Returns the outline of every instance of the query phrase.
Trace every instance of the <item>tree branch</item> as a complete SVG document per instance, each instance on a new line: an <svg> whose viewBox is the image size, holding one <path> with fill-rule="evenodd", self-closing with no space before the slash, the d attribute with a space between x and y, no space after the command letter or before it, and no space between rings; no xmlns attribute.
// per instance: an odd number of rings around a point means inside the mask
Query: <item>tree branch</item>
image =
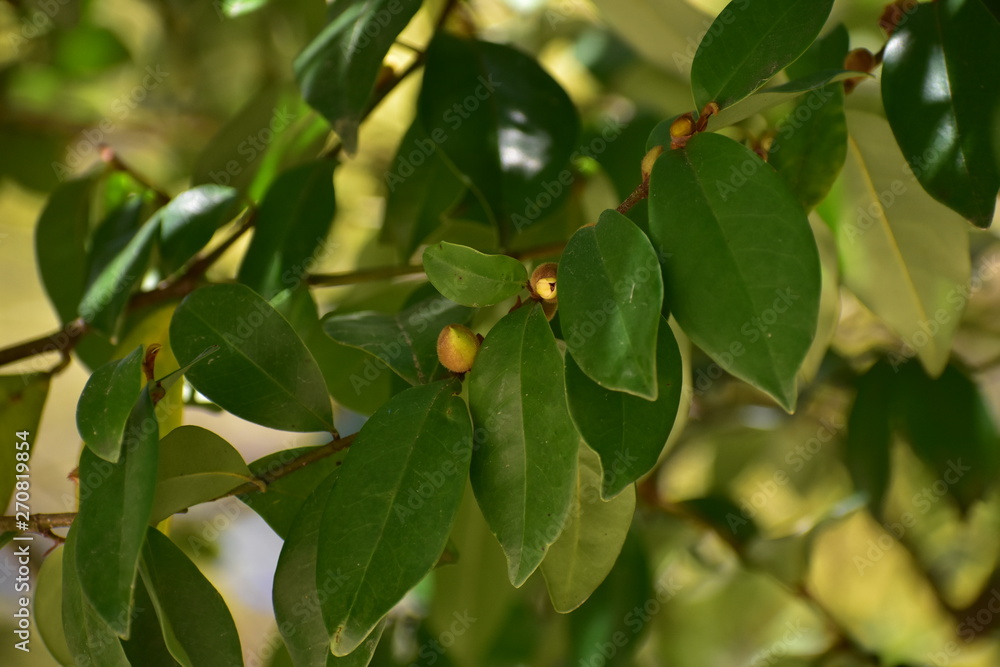
<svg viewBox="0 0 1000 667"><path fill-rule="evenodd" d="M266 492L267 486L280 479L284 478L309 465L350 447L357 435L356 433L332 441L322 446L310 450L274 470L258 476L253 480L217 497L213 501L232 496ZM28 521L28 528L23 530L17 527L17 520L15 516L0 516L0 532L27 532L44 535L58 539L62 538L52 533L52 528L69 527L78 515L75 511L64 513L42 514L31 515Z"/></svg>

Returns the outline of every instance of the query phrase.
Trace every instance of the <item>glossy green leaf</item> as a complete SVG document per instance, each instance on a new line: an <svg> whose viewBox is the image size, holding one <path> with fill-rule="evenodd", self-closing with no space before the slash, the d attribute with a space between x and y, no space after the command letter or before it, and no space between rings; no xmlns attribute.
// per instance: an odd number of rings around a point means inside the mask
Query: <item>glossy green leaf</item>
<svg viewBox="0 0 1000 667"><path fill-rule="evenodd" d="M358 127L371 99L383 59L396 38L421 6L420 0L347 0L331 5L326 27L297 57L294 64L295 75L305 99L331 123L350 155L356 152Z"/></svg>
<svg viewBox="0 0 1000 667"><path fill-rule="evenodd" d="M605 389L588 378L571 356L566 358L566 382L569 405L573 419L585 442L599 455L604 472L601 493L604 498L613 498L654 467L672 429L677 415L683 386L683 366L677 342L667 320L661 320L657 337L657 377L659 393L655 402L621 392Z"/></svg>
<svg viewBox="0 0 1000 667"><path fill-rule="evenodd" d="M444 223L444 215L468 190L444 159L438 144L427 135L420 120L416 118L400 144L390 170L385 172L384 180L388 189L382 235L383 241L395 245L403 261L409 261L417 247Z"/></svg>
<svg viewBox="0 0 1000 667"><path fill-rule="evenodd" d="M145 583L141 577L137 579L132 624L129 639L122 641L122 647L132 666L140 664L146 667L177 667L181 664L172 656L165 640L155 607Z"/></svg>
<svg viewBox="0 0 1000 667"><path fill-rule="evenodd" d="M327 335L337 342L364 350L377 358L402 378L413 385L425 384L440 378L446 372L438 362L436 344L441 329L450 324L464 324L470 320L472 310L439 296L432 296L394 314L387 314L365 311L341 315L333 313L322 320L323 328Z"/></svg>
<svg viewBox="0 0 1000 667"><path fill-rule="evenodd" d="M225 440L213 432L197 426L185 425L174 429L160 441L158 471L151 523L155 524L175 513L197 504L215 499L252 479L251 473L239 452Z"/></svg>
<svg viewBox="0 0 1000 667"><path fill-rule="evenodd" d="M317 563L317 588L325 585L327 577L343 577L340 592L321 601L334 655L343 656L355 651L388 611L434 567L445 547L463 492L472 450L472 428L466 403L456 396L461 387L456 379L410 388L392 398L364 424L329 496L321 523Z"/></svg>
<svg viewBox="0 0 1000 667"><path fill-rule="evenodd" d="M291 431L333 431L333 419L330 401L322 375L311 354L287 321L264 300L247 287L240 285L214 285L195 290L177 307L170 325L170 337L176 357L183 366L213 344L221 348L207 360L191 369L187 375L189 381L201 393L228 411L246 420L276 429Z"/></svg>
<svg viewBox="0 0 1000 667"><path fill-rule="evenodd" d="M617 561L606 579L586 602L569 616L569 656L573 665L604 665L608 667L625 667L632 664L631 658L641 645L651 618L672 597L677 586L673 575L668 574L654 587L649 573L650 566L644 553L641 540L634 530L627 537Z"/></svg>
<svg viewBox="0 0 1000 667"><path fill-rule="evenodd" d="M635 487L630 487L610 501L604 501L601 496L603 471L599 457L586 446L581 446L575 492L565 524L559 537L550 547L540 567L554 608L560 613L569 613L584 603L608 575L619 555L629 530L636 505Z"/></svg>
<svg viewBox="0 0 1000 667"><path fill-rule="evenodd" d="M241 500L262 517L280 537L287 539L294 520L306 501L324 479L331 478L342 464L349 451L346 447L340 451L314 461L290 475L270 482L265 491L238 496ZM295 459L319 448L316 447L302 447L275 452L249 464L249 469L255 477L264 478Z"/></svg>
<svg viewBox="0 0 1000 667"><path fill-rule="evenodd" d="M154 528L149 526L142 554L142 576L159 619L165 642L175 659L186 667L225 665L242 665L242 652L235 624L223 598L185 554L167 537Z"/></svg>
<svg viewBox="0 0 1000 667"><path fill-rule="evenodd" d="M691 77L696 110L700 110L709 102L716 102L723 109L746 97L761 87L780 70L800 56L818 35L833 6L833 0L733 0L716 18L698 47L692 66Z"/></svg>
<svg viewBox="0 0 1000 667"><path fill-rule="evenodd" d="M954 296L968 285L970 274L968 227L961 217L932 199L912 177L906 177L904 159L892 138L886 121L874 115L852 111L847 114L850 135L847 159L839 182L843 192L843 203L833 223L840 255L843 282L871 310L904 340L906 354L917 356L930 374L935 375L942 371L950 355L951 341L961 317L964 301Z"/></svg>
<svg viewBox="0 0 1000 667"><path fill-rule="evenodd" d="M950 493L965 511L974 502L982 499L986 491L994 486L1000 469L1000 437L983 396L974 381L953 365L948 365L940 377L931 380L919 365L911 363L899 367L897 379L901 423L914 451L929 467L935 479L944 479Z"/></svg>
<svg viewBox="0 0 1000 667"><path fill-rule="evenodd" d="M230 187L209 184L198 186L179 194L153 215L160 223L159 251L164 273L169 275L177 271L211 240L218 227L232 215L238 198L238 192Z"/></svg>
<svg viewBox="0 0 1000 667"><path fill-rule="evenodd" d="M96 330L112 337L116 332L117 322L125 307L132 290L141 280L148 266L159 226L158 220L152 219L140 227L121 250L113 254L105 264L103 260L96 261L95 253L104 256L108 255L108 248L96 247L91 250L90 278L88 286L79 304L79 315ZM116 215L123 219L123 225L139 221L144 203L141 197L136 196L129 200ZM96 243L100 229L96 230L94 237Z"/></svg>
<svg viewBox="0 0 1000 667"><path fill-rule="evenodd" d="M442 295L458 304L479 308L497 304L513 297L524 289L529 278L522 262L505 255L487 255L469 247L442 242L426 248L423 254L423 264L429 280Z"/></svg>
<svg viewBox="0 0 1000 667"><path fill-rule="evenodd" d="M51 376L45 373L27 373L22 375L0 376L0 427L8 436L0 440L0 454L7 463L0 468L0 507L7 508L13 495L18 474L30 474L31 463L27 463L28 471L17 471L17 455L19 443L28 442L28 450L33 456L38 428L50 386ZM26 440L22 440L14 434L27 431L28 435Z"/></svg>
<svg viewBox="0 0 1000 667"><path fill-rule="evenodd" d="M683 331L723 369L772 395L785 410L793 411L796 401L796 375L816 332L821 281L818 252L806 215L776 173L751 150L721 135L704 133L694 136L683 149L668 151L656 162L650 181L650 234L665 260L664 271L668 302Z"/></svg>
<svg viewBox="0 0 1000 667"><path fill-rule="evenodd" d="M323 597L337 596L346 582L346 577L341 573L326 573L320 578L317 572L317 558L322 518L330 493L339 476L334 472L321 481L300 505L300 510L295 516L282 548L275 571L272 592L272 599L277 625L294 664L299 667L324 667L331 653L330 636L320 608L320 590Z"/></svg>
<svg viewBox="0 0 1000 667"><path fill-rule="evenodd" d="M776 128L776 134L768 155L768 161L783 178L806 211L811 210L826 196L843 167L847 149L847 131L844 110L844 90L840 84L832 84L820 88L801 99ZM849 36L846 28L841 24L822 39L817 40L800 59L788 67L789 74L805 75L812 69L822 69L840 66L848 53Z"/></svg>
<svg viewBox="0 0 1000 667"><path fill-rule="evenodd" d="M470 476L479 507L507 557L509 580L519 588L540 564L549 546L558 538L568 513L575 485L579 438L567 407L563 359L540 306L526 305L504 316L487 335L469 377L469 403L476 429L477 450L474 454Z"/></svg>
<svg viewBox="0 0 1000 667"><path fill-rule="evenodd" d="M315 257L323 252L335 211L333 180L334 161L319 160L289 170L278 177L268 190L256 215L254 236L240 266L238 280L268 299L282 290L294 287L302 281Z"/></svg>
<svg viewBox="0 0 1000 667"><path fill-rule="evenodd" d="M852 71L832 67L829 69L812 73L781 85L757 92L711 117L708 124L708 131L714 131L738 123L754 115L773 107L796 99L807 93L813 92L808 101L815 109L836 96L835 91L843 88L832 85L854 77L872 77L869 73Z"/></svg>
<svg viewBox="0 0 1000 667"><path fill-rule="evenodd" d="M93 608L116 633L124 637L128 636L131 606L140 552L151 515L156 481L158 454L158 424L147 386L140 395L126 422L121 457L113 464L99 458L87 448L82 449L79 466L79 513L73 525L78 534L74 557L81 587Z"/></svg>
<svg viewBox="0 0 1000 667"><path fill-rule="evenodd" d="M573 178L566 165L576 146L579 124L576 110L566 93L539 65L535 59L508 46L460 38L439 31L430 45L418 109L426 133L489 209L499 227L501 244L531 224L534 210L548 208L569 190L564 177Z"/></svg>
<svg viewBox="0 0 1000 667"><path fill-rule="evenodd" d="M103 667L130 667L116 632L102 618L84 594L76 556L77 538L81 530L78 518L69 531L63 552L62 623L67 646L74 659L73 664L99 665ZM118 626L128 626L129 610L125 609Z"/></svg>
<svg viewBox="0 0 1000 667"><path fill-rule="evenodd" d="M95 455L114 464L119 459L125 427L142 387L144 348L140 345L123 359L111 361L97 369L88 380L80 396L76 414L77 427L85 444Z"/></svg>
<svg viewBox="0 0 1000 667"><path fill-rule="evenodd" d="M613 209L603 213L596 225L584 227L576 232L568 243L559 264L557 282L560 322L568 350L579 367L593 380L603 387L654 400L658 394L656 360L657 336L664 296L663 280L657 255L647 236L626 217Z"/></svg>
<svg viewBox="0 0 1000 667"><path fill-rule="evenodd" d="M46 555L35 581L34 595L32 599L33 615L39 634L48 650L60 664L73 664L73 655L68 646L62 622L63 596L63 561L64 545L57 545Z"/></svg>
<svg viewBox="0 0 1000 667"><path fill-rule="evenodd" d="M879 362L858 380L856 398L848 418L847 431L844 447L844 461L857 490L866 493L868 505L877 516L881 516L882 505L890 480L891 452L895 386L895 371L887 362Z"/></svg>
<svg viewBox="0 0 1000 667"><path fill-rule="evenodd" d="M1000 43L1000 24L980 0L940 0L916 6L887 43L883 65L882 90L885 112L897 141L913 173L929 194L984 229L991 224L1000 187L1000 149L994 142L1000 103L1000 83L995 76L984 76L984 70L995 57L984 53L983 47Z"/></svg>
<svg viewBox="0 0 1000 667"><path fill-rule="evenodd" d="M94 175L67 181L53 191L35 226L35 250L39 274L48 296L62 322L74 320L86 286L87 268L86 246L89 235L90 204L97 179Z"/></svg>

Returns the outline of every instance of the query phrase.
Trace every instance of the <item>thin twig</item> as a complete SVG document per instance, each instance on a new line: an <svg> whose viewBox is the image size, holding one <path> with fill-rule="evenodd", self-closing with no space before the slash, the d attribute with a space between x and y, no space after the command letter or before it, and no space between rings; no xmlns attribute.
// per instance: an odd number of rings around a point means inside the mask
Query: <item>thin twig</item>
<svg viewBox="0 0 1000 667"><path fill-rule="evenodd" d="M217 500L227 497L265 492L268 485L292 474L317 461L321 460L350 447L357 434L352 434L335 440L321 446L310 450L272 471L259 475L255 479L213 499ZM44 535L58 539L63 539L51 532L52 528L69 527L77 516L76 512L31 515L27 523L27 528L18 528L18 521L15 516L0 516L0 533L12 531L17 532L27 532Z"/></svg>

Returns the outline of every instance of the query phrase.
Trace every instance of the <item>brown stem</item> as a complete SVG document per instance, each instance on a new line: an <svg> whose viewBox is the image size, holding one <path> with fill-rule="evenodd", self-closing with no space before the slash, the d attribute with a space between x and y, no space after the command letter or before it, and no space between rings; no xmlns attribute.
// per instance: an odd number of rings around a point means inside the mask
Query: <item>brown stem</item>
<svg viewBox="0 0 1000 667"><path fill-rule="evenodd" d="M265 492L268 485L279 479L286 477L309 465L350 447L357 434L352 434L341 438L335 439L325 445L313 449L272 471L258 476L253 480L217 497L214 500L232 496ZM58 539L63 538L51 532L52 528L69 527L77 516L76 512L50 514L36 514L29 517L27 530L18 528L16 516L0 516L0 532L27 532L44 535Z"/></svg>
<svg viewBox="0 0 1000 667"><path fill-rule="evenodd" d="M617 207L617 211L624 215L632 208L641 201L648 198L649 194L649 180L647 177L626 199L624 202Z"/></svg>

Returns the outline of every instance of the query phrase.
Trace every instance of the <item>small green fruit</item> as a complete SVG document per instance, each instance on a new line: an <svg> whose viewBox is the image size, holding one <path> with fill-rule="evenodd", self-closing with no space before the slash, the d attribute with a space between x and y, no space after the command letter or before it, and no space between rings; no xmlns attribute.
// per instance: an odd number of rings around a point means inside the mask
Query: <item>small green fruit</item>
<svg viewBox="0 0 1000 667"><path fill-rule="evenodd" d="M468 328L462 325L452 324L443 328L439 335L437 343L437 352L440 363L446 368L456 373L465 373L471 369L480 347L480 340L477 335Z"/></svg>

